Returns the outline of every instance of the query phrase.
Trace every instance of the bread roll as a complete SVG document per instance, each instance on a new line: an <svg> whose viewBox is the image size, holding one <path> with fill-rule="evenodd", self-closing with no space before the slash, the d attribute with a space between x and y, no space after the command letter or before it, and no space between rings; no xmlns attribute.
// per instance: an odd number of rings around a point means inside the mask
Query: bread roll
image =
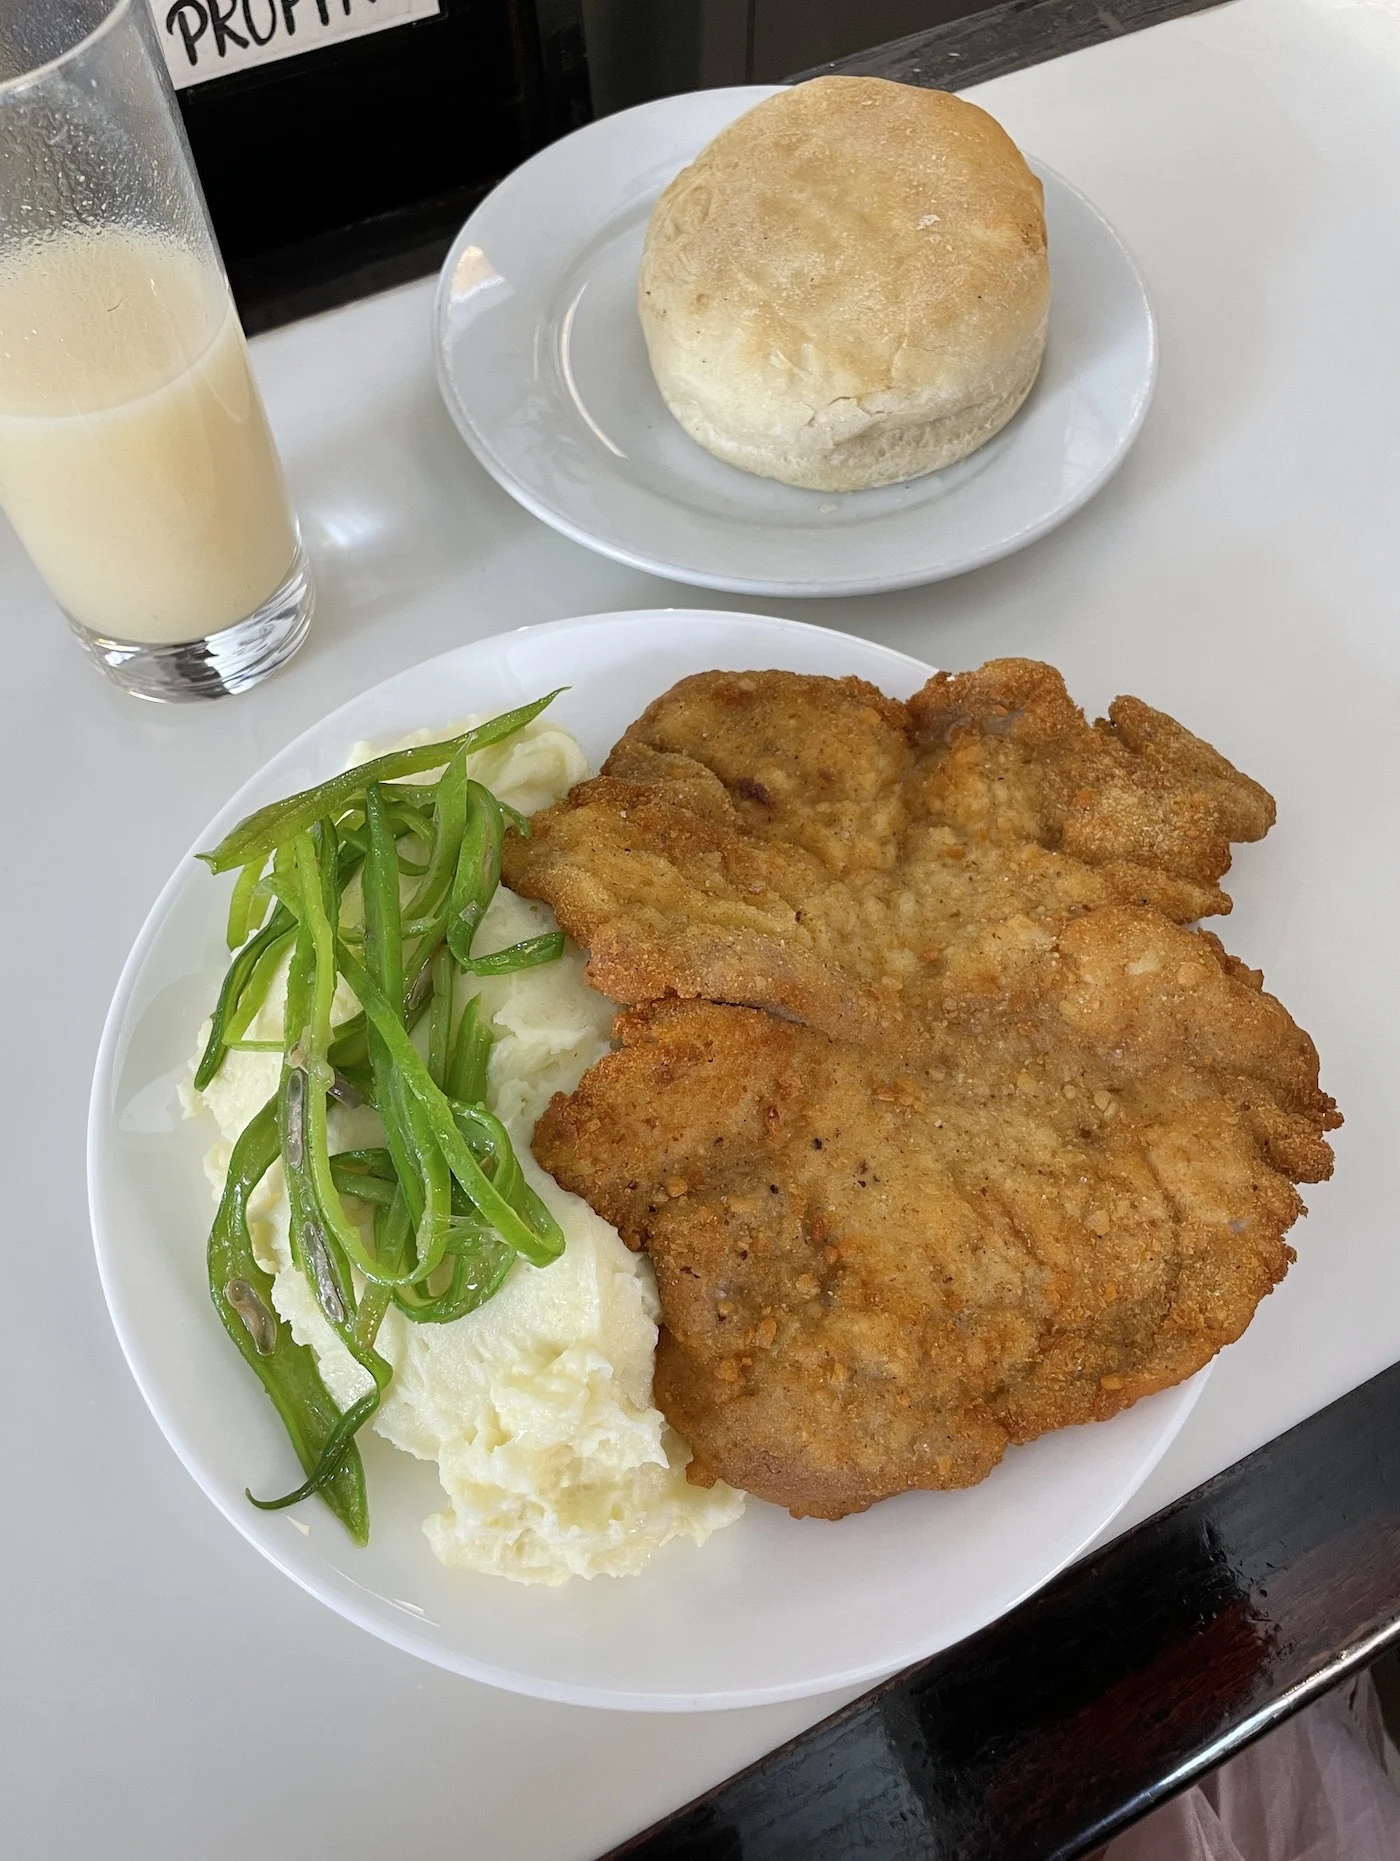
<svg viewBox="0 0 1400 1861"><path fill-rule="evenodd" d="M906 480L950 464L982 445L1011 418L1031 388L1043 354L1050 292L1041 186L1008 136L988 113L951 95L871 78L824 77L774 95L721 132L667 188L650 218L639 278L639 307L653 372L668 406L687 433L721 459L756 474L823 491L866 488Z"/></svg>

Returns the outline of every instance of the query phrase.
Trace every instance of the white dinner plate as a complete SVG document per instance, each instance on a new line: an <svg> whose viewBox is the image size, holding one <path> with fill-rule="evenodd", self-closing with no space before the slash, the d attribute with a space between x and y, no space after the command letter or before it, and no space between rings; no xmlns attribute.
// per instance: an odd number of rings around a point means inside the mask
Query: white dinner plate
<svg viewBox="0 0 1400 1861"><path fill-rule="evenodd" d="M1032 161L1044 185L1053 293L1046 358L1031 396L1006 428L967 460L908 483L862 492L824 493L785 486L724 464L691 440L669 413L653 380L635 304L636 277L647 220L658 194L718 131L778 87L706 90L651 102L591 124L538 153L501 183L468 220L444 264L436 298L434 340L439 383L450 414L479 462L525 508L577 542L644 570L703 587L778 596L850 595L920 585L985 564L1033 542L1089 500L1120 463L1142 424L1156 377L1156 334L1145 288L1128 250L1093 205L1055 173Z"/></svg>
<svg viewBox="0 0 1400 1861"><path fill-rule="evenodd" d="M206 1291L204 1246L213 1210L200 1159L212 1136L207 1120L183 1121L176 1091L227 960L223 936L228 887L187 857L162 891L125 966L103 1034L91 1101L88 1181L99 1268L120 1344L155 1418L186 1467L227 1518L277 1566L338 1612L398 1647L485 1682L556 1700L624 1708L672 1710L737 1706L793 1698L879 1678L978 1629L1034 1591L1089 1543L1143 1481L1194 1405L1203 1378L1143 1401L1111 1421L1066 1430L1013 1450L985 1482L967 1492L906 1494L838 1524L801 1520L751 1498L743 1518L701 1548L673 1542L638 1577L572 1582L553 1590L442 1568L432 1556L421 1522L443 1504L434 1469L367 1433L363 1442L373 1530L368 1548L358 1549L319 1500L279 1514L254 1511L243 1492L273 1489L287 1474L290 1453L270 1403L228 1342ZM340 708L271 760L222 810L196 843L207 848L250 809L337 773L356 740L394 741L417 727L445 727L468 711L503 710L566 682L552 713L577 734L595 765L645 704L685 674L713 667L862 675L903 697L923 683L929 668L888 649L805 624L737 614L664 610L559 621L466 645L396 676Z"/></svg>

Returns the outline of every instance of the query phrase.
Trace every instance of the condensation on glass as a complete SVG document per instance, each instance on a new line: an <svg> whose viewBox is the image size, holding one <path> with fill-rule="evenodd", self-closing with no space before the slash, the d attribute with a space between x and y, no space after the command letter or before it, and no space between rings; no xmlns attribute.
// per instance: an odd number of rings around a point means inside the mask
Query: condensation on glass
<svg viewBox="0 0 1400 1861"><path fill-rule="evenodd" d="M0 12L0 503L88 654L135 695L166 700L215 696L251 685L284 662L306 636L313 600L312 583L237 316L144 0L6 0Z"/></svg>

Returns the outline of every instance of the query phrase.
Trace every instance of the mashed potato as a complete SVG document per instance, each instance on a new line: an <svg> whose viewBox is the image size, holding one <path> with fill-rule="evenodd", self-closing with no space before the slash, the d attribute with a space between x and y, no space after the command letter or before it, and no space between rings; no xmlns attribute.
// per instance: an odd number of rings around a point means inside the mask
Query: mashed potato
<svg viewBox="0 0 1400 1861"><path fill-rule="evenodd" d="M720 1484L708 1491L686 1484L687 1449L651 1402L658 1305L650 1263L626 1250L615 1230L537 1168L528 1150L534 1123L553 1091L568 1090L607 1048L613 1005L585 984L582 954L570 945L558 963L500 978L460 981L461 1000L474 991L497 1036L489 1067L488 1101L507 1126L526 1174L558 1220L567 1240L563 1257L543 1270L518 1260L499 1293L480 1309L447 1326L415 1325L391 1308L377 1344L395 1376L372 1425L386 1440L437 1466L448 1504L425 1521L426 1536L442 1563L535 1583L558 1584L573 1576L633 1574L673 1537L702 1541L740 1514L743 1496ZM286 1198L280 1164L268 1174L249 1211L254 1250L274 1279L274 1302L298 1339L315 1349L327 1387L343 1408L369 1387L369 1380L326 1323L302 1275L290 1265ZM471 772L512 806L529 813L555 799L587 772L582 752L571 735L538 719L517 738L475 757ZM230 1053L206 1093L187 1092L187 1110L211 1112L223 1136L205 1165L218 1194L233 1139L275 1089L280 1060L272 1053ZM486 951L556 927L551 911L501 889L486 915L476 946ZM332 1149L379 1141L375 1114L331 1108ZM276 988L249 1037L280 1037L281 991ZM353 1013L355 1003L342 984L335 1018Z"/></svg>

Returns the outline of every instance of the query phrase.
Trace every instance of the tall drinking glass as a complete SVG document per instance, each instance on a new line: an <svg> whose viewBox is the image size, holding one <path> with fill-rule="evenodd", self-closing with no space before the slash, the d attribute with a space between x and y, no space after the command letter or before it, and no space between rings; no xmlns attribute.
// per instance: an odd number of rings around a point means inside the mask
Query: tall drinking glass
<svg viewBox="0 0 1400 1861"><path fill-rule="evenodd" d="M296 651L308 629L314 589L167 74L144 0L0 0L0 503L88 654L126 690L149 699L181 700L236 692L268 674Z"/></svg>

